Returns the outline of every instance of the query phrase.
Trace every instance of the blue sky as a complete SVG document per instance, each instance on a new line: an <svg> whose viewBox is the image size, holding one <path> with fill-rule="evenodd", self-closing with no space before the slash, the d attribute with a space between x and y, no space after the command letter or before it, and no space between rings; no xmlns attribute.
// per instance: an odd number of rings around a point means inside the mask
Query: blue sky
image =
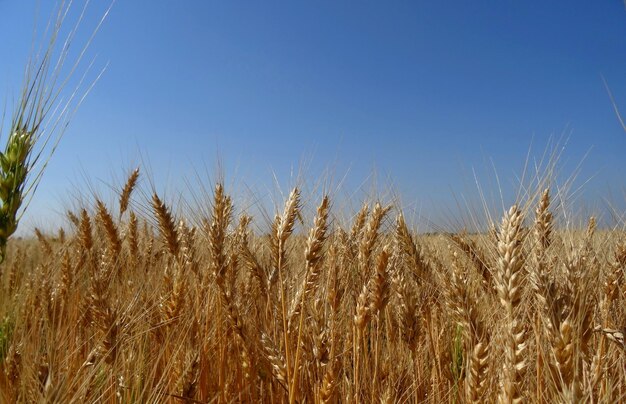
<svg viewBox="0 0 626 404"><path fill-rule="evenodd" d="M274 174L283 188L292 183L292 172L302 166L310 183L328 168L337 182L345 176L346 193L357 192L375 171L380 184L392 181L404 204L434 218L441 206L454 207L456 194L472 193L474 168L481 178L493 176L492 163L503 183L511 182L522 170L527 153L540 157L550 138L568 137L562 160L565 173L572 172L585 155L578 182L589 180L580 199L591 210L605 208L605 200L624 208L626 135L618 123L602 80L603 76L626 113L626 12L622 1L526 1L288 2L140 1L118 0L86 55L97 67L109 66L75 116L43 180L30 212L35 223L44 223L71 201L76 189L122 182L125 172L142 161L148 164L158 190L186 189L182 179L214 169L218 155L228 176L263 194L274 188ZM0 89L9 99L19 91L21 73L30 48L37 1L0 0ZM84 41L106 7L99 0L89 7L77 40ZM41 5L40 27L49 12L48 4Z"/></svg>

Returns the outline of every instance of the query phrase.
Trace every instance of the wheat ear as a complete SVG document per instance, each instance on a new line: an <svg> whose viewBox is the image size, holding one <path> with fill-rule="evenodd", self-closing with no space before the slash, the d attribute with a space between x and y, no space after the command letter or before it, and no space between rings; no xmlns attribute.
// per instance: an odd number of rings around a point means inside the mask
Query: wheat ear
<svg viewBox="0 0 626 404"><path fill-rule="evenodd" d="M118 257L121 250L121 241L117 227L115 224L111 215L106 207L103 202L98 199L96 202L97 216L98 221L105 232L106 237L108 242L109 250L113 257Z"/></svg>
<svg viewBox="0 0 626 404"><path fill-rule="evenodd" d="M178 234L176 227L175 220L168 208L155 192L152 197L152 206L158 222L158 227L168 251L173 257L178 258L179 256L180 246Z"/></svg>
<svg viewBox="0 0 626 404"><path fill-rule="evenodd" d="M379 236L379 230L382 224L384 218L391 208L391 206L383 207L380 203L376 203L372 212L371 217L367 224L364 228L362 234L359 244L358 259L360 267L361 276L366 279L369 274L370 258Z"/></svg>
<svg viewBox="0 0 626 404"><path fill-rule="evenodd" d="M131 195L137 184L139 176L139 168L136 168L129 176L124 187L120 196L119 206L120 212L120 218L127 209L129 205Z"/></svg>
<svg viewBox="0 0 626 404"><path fill-rule="evenodd" d="M305 274L303 283L294 297L292 301L292 306L289 311L288 322L289 329L292 328L291 324L295 317L299 316L302 310L302 307L307 296L311 296L315 291L318 285L321 269L322 248L327 236L327 228L329 205L329 199L325 196L317 210L317 215L315 219L313 228L310 231L306 242L305 255Z"/></svg>
<svg viewBox="0 0 626 404"><path fill-rule="evenodd" d="M506 330L504 351L505 355L503 372L501 378L501 390L498 399L499 403L521 403L524 398L521 386L523 372L527 364L524 356L527 346L525 332L519 314L518 308L522 294L522 268L523 264L521 230L523 217L517 206L513 206L505 215L502 222L498 239L498 255L496 277L496 287L500 301L505 311Z"/></svg>
<svg viewBox="0 0 626 404"><path fill-rule="evenodd" d="M431 280L430 268L423 253L414 240L407 226L403 214L399 213L396 219L396 230L395 237L396 245L401 252L407 257L409 258L414 271L417 275L419 280L423 282L426 279Z"/></svg>
<svg viewBox="0 0 626 404"><path fill-rule="evenodd" d="M38 240L42 253L47 257L51 256L53 252L52 247L47 238L37 227L34 231L36 236Z"/></svg>

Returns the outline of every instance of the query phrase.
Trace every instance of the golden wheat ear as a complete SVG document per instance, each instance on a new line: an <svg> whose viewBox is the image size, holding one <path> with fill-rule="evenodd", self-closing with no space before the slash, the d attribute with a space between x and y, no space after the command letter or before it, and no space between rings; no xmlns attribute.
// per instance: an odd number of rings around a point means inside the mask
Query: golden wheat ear
<svg viewBox="0 0 626 404"><path fill-rule="evenodd" d="M120 195L119 206L119 214L121 218L128 208L129 206L131 195L135 188L137 184L139 177L139 168L136 168L128 177L124 187Z"/></svg>

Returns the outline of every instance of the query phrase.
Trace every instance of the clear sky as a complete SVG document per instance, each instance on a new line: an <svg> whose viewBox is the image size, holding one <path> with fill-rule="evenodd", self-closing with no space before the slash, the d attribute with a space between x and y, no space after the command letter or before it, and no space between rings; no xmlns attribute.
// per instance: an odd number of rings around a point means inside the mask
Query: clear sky
<svg viewBox="0 0 626 404"><path fill-rule="evenodd" d="M624 207L626 183L626 133L620 128L602 80L603 76L626 114L626 12L621 1L422 1L388 2L360 1L274 2L118 0L89 50L89 59L97 55L95 67L109 66L75 116L33 202L32 214L38 224L65 207L74 189L92 184L121 182L125 172L142 161L149 164L158 189L184 189L181 178L213 170L218 155L228 175L261 192L273 188L274 173L282 187L290 184L291 172L305 165L305 176L312 180L329 167L337 179L348 173L345 186L354 191L376 171L380 184L391 178L404 203L428 215L441 205L454 206L454 196L472 189L472 167L480 173L490 173L491 158L503 183L520 174L529 147L539 157L551 136L569 138L562 159L566 171L573 170L588 152L578 178L583 182L589 179L582 199L592 208L605 206L605 200ZM21 74L31 43L36 0L0 0L0 88L9 100L19 89ZM105 8L104 2L93 1L77 39L84 41ZM43 4L40 19L49 16L49 5Z"/></svg>

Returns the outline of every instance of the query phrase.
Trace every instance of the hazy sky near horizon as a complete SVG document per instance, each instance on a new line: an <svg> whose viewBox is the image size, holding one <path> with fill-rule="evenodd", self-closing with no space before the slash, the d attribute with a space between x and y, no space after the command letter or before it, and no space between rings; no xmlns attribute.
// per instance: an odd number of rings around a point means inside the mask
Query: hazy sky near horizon
<svg viewBox="0 0 626 404"><path fill-rule="evenodd" d="M550 139L563 139L562 165L565 178L583 160L578 178L585 185L580 200L591 211L611 205L626 207L626 134L620 126L603 83L603 76L626 114L626 12L622 1L474 1L322 2L143 1L117 0L87 54L87 62L95 57L94 72L106 65L106 71L79 109L50 164L31 207L29 223L44 226L73 202L77 190L119 184L133 166L146 163L157 189L172 196L198 173L212 173L219 157L227 177L261 194L273 191L275 176L282 188L294 183L293 173L301 171L311 185L327 170L337 184L344 178L345 194L367 194L375 171L379 187L392 180L394 189L405 205L435 219L443 207L454 209L461 194L474 193L473 169L488 188L495 168L502 183L511 183L521 173L529 148L531 158L540 158ZM0 90L10 106L20 87L23 69L30 50L37 0L0 0ZM93 1L77 34L77 43L84 42L106 8L106 2ZM42 27L52 7L42 0L38 26Z"/></svg>

